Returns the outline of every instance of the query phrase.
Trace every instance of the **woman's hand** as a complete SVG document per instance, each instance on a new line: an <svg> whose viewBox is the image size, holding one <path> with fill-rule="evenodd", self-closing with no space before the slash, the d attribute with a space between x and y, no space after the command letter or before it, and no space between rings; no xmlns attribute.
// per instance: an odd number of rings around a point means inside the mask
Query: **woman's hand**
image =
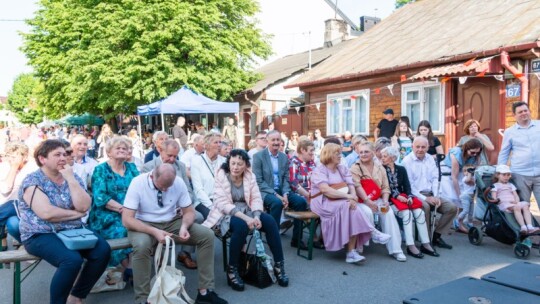
<svg viewBox="0 0 540 304"><path fill-rule="evenodd" d="M400 195L397 197L397 200L401 201L399 202L407 203L408 201L408 199L407 198Z"/></svg>
<svg viewBox="0 0 540 304"><path fill-rule="evenodd" d="M262 226L260 220L257 218L255 218L247 217L245 221L249 229L251 230L260 228Z"/></svg>
<svg viewBox="0 0 540 304"><path fill-rule="evenodd" d="M367 199L366 201L365 199L365 203L373 212L377 212L378 210L378 205L369 199Z"/></svg>
<svg viewBox="0 0 540 304"><path fill-rule="evenodd" d="M348 199L349 207L351 210L355 210L357 207L357 201L353 199Z"/></svg>
<svg viewBox="0 0 540 304"><path fill-rule="evenodd" d="M354 194L348 194L347 197L348 195L347 199L349 200L353 200L357 202L358 202L358 197Z"/></svg>

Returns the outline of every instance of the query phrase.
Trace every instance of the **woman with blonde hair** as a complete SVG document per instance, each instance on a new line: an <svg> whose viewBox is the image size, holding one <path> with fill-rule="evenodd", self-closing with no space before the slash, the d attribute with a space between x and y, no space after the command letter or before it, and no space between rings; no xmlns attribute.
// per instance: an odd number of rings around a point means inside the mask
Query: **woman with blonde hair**
<svg viewBox="0 0 540 304"><path fill-rule="evenodd" d="M347 246L346 263L356 263L364 261L365 257L361 256L358 250L371 238L380 243L387 243L391 237L375 229L366 216L358 207L358 199L355 184L347 167L341 164L342 153L340 145L329 143L322 148L320 158L321 163L312 171L310 193L312 198L310 205L312 211L320 216L322 233L326 250L331 251L338 251ZM366 194L360 190L362 198L367 198Z"/></svg>

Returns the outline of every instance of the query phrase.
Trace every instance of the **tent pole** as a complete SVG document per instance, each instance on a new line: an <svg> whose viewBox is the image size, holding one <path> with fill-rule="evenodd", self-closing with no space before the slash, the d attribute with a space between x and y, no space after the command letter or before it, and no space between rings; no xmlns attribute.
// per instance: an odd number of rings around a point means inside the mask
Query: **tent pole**
<svg viewBox="0 0 540 304"><path fill-rule="evenodd" d="M162 127L162 131L165 131L165 129L164 116L162 112L161 115Z"/></svg>
<svg viewBox="0 0 540 304"><path fill-rule="evenodd" d="M139 138L142 139L143 139L142 134L141 116L139 114L138 116L138 124Z"/></svg>

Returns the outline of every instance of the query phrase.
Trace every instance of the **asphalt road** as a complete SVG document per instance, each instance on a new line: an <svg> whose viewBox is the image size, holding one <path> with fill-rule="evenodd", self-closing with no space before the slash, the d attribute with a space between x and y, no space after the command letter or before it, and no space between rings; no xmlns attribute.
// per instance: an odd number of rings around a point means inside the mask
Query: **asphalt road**
<svg viewBox="0 0 540 304"><path fill-rule="evenodd" d="M286 288L275 285L262 290L247 284L245 292L237 292L228 287L222 267L222 259L221 244L216 239L215 256L216 292L231 303L289 303L401 303L406 296L465 276L480 277L485 274L520 260L514 257L512 246L501 244L490 238L485 238L482 246L474 246L470 244L466 235L457 233L443 238L454 246L453 250L438 249L442 257L436 258L428 256L420 260L408 256L408 261L403 263L396 261L388 255L385 247L381 245L372 245L364 250L367 261L360 265L345 264L345 252L327 252L315 249L313 260L309 261L297 256L295 250L289 246L291 231L282 237L286 261L286 269L290 278L290 286ZM22 283L22 303L49 303L49 283L55 269L43 261L30 276ZM87 298L86 303L112 304L123 303L134 303L132 288L128 286L125 290L91 295ZM11 303L12 270L4 269L0 271L0 303ZM197 271L181 268L187 276L187 290L192 297L196 296ZM540 264L540 255L537 249L533 249L528 261Z"/></svg>

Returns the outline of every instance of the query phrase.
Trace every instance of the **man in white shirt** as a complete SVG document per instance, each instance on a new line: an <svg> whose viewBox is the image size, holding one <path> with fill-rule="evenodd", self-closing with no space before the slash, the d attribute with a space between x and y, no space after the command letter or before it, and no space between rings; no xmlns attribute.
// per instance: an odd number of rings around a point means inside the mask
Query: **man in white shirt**
<svg viewBox="0 0 540 304"><path fill-rule="evenodd" d="M80 165L73 167L75 173L82 178L88 188L91 188L91 177L93 173L94 169L98 164L96 160L87 156L88 144L88 139L82 134L78 134L73 137L72 138L70 143L73 150L74 163Z"/></svg>
<svg viewBox="0 0 540 304"><path fill-rule="evenodd" d="M191 163L194 156L202 154L204 151L204 138L202 135L198 134L194 134L192 137L193 147L189 149L181 155L180 161L185 164L187 170L187 174L188 178L191 178Z"/></svg>
<svg viewBox="0 0 540 304"><path fill-rule="evenodd" d="M255 141L256 145L256 147L248 151L248 154L250 158L250 160L253 160L253 155L258 152L264 150L267 146L268 142L266 137L268 132L264 131L260 131L256 133Z"/></svg>
<svg viewBox="0 0 540 304"><path fill-rule="evenodd" d="M214 233L209 229L195 223L195 211L192 205L186 186L181 178L177 177L174 167L169 164L160 164L152 172L142 174L133 179L127 192L122 213L122 223L128 230L128 237L133 247L132 266L133 270L135 299L137 303L141 302L146 303L151 288L150 284L153 259L152 252L158 242L164 243L167 235L182 243L196 246L199 260L199 272L198 293L196 303L228 303L219 297L213 290L215 286L214 277ZM182 216L178 216L181 209Z"/></svg>
<svg viewBox="0 0 540 304"><path fill-rule="evenodd" d="M433 234L432 244L436 246L447 249L452 249L452 246L447 243L440 237L448 232L457 211L457 207L449 201L440 197L438 192L439 190L438 169L434 159L427 152L429 145L427 138L420 136L414 139L413 144L413 152L406 156L402 161L402 165L406 168L411 187L411 191L413 195L422 200L428 226L430 228L431 212L431 207L436 207L437 212L442 215L438 221ZM433 195L424 195L429 192Z"/></svg>

